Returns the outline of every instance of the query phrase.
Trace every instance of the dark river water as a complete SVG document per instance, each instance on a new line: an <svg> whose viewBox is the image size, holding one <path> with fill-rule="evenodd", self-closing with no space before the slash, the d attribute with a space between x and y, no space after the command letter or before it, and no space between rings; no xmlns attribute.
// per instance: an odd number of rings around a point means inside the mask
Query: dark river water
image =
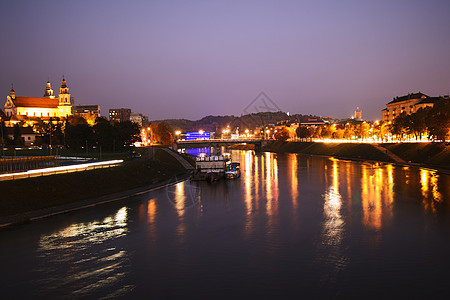
<svg viewBox="0 0 450 300"><path fill-rule="evenodd" d="M432 170L345 161L330 158L268 153L255 154L251 151L233 151L232 159L241 163L242 178L214 183L184 181L173 186L118 202L0 230L1 298L84 298L219 299L354 298L448 298L450 289L450 177Z"/></svg>

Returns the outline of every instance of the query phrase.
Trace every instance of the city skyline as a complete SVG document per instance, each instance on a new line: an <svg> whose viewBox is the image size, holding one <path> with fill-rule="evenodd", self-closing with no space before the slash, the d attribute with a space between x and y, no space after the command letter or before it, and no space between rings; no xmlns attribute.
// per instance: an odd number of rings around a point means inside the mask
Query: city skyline
<svg viewBox="0 0 450 300"><path fill-rule="evenodd" d="M260 92L265 92L282 111L345 118L351 116L357 106L362 110L364 119L372 120L381 119L381 111L393 97L419 92L435 96L450 94L450 61L446 50L450 44L450 29L446 23L450 5L447 1L379 1L375 3L363 3L356 1L333 2L285 1L235 1L221 2L141 1L122 2L118 1L84 1L61 3L57 1L13 1L1 4L1 32L8 47L2 47L3 69L1 76L2 107L13 83L17 96L41 96L48 79L55 90L64 74L77 105L84 104L100 104L103 115L111 108L128 107L153 119L182 118L195 120L207 115L240 115Z"/></svg>

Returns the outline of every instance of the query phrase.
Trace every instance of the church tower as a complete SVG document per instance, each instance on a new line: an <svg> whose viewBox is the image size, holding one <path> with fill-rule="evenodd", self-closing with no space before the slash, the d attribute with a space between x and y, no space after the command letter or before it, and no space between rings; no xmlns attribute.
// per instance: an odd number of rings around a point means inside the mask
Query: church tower
<svg viewBox="0 0 450 300"><path fill-rule="evenodd" d="M51 98L51 99L55 98L54 95L52 88L51 90L51 85L49 81L47 81L46 87L44 95L44 97Z"/></svg>
<svg viewBox="0 0 450 300"><path fill-rule="evenodd" d="M17 114L17 108L15 103L16 97L15 92L13 88L13 85L11 85L10 95L8 96L6 102L4 106L4 112L7 116L11 116Z"/></svg>
<svg viewBox="0 0 450 300"><path fill-rule="evenodd" d="M59 100L59 104L58 106L59 112L59 116L61 117L65 117L72 114L72 105L71 103L69 90L65 80L64 76L63 76L59 94L58 96Z"/></svg>
<svg viewBox="0 0 450 300"><path fill-rule="evenodd" d="M70 97L69 90L66 84L66 81L63 75L62 83L60 89L59 96L59 105L70 105Z"/></svg>
<svg viewBox="0 0 450 300"><path fill-rule="evenodd" d="M13 89L13 85L11 85L10 96L11 99L14 100L15 100L16 96L15 95L15 90Z"/></svg>

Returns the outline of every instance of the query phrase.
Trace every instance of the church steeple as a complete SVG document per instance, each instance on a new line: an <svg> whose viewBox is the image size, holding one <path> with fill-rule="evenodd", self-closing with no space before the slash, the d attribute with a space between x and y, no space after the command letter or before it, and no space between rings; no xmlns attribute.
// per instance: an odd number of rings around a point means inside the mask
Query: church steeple
<svg viewBox="0 0 450 300"><path fill-rule="evenodd" d="M58 96L59 100L59 105L62 106L70 106L71 104L69 89L66 83L65 77L63 76L59 94Z"/></svg>
<svg viewBox="0 0 450 300"><path fill-rule="evenodd" d="M15 97L15 92L13 88L13 84L11 84L10 96L12 100L15 100L16 95Z"/></svg>
<svg viewBox="0 0 450 300"><path fill-rule="evenodd" d="M52 88L51 90L51 85L49 81L47 81L46 87L44 95L45 96L43 97L54 98L54 94Z"/></svg>
<svg viewBox="0 0 450 300"><path fill-rule="evenodd" d="M68 88L66 84L66 81L64 76L63 74L62 83L60 89L60 94L68 94L69 92L68 93Z"/></svg>

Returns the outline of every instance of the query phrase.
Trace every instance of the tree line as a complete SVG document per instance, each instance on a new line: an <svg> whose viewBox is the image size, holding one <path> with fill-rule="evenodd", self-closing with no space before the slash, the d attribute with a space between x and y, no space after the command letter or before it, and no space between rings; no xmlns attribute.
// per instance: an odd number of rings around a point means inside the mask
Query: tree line
<svg viewBox="0 0 450 300"><path fill-rule="evenodd" d="M412 137L419 139L426 135L431 140L437 140L444 141L450 139L450 101L442 99L433 106L434 107L420 108L417 112L410 114L402 113L393 120L391 127L391 133L397 137L397 139L401 140Z"/></svg>
<svg viewBox="0 0 450 300"><path fill-rule="evenodd" d="M407 114L404 112L395 118L392 123L380 122L370 123L366 122L356 123L350 121L343 125L332 124L310 127L301 124L295 131L296 136L301 140L306 141L314 139L345 139L350 140L367 139L372 138L376 140L386 141L388 136L392 136L397 140L413 139L420 140L425 137L433 141L445 141L450 139L450 101L441 98L433 107L421 108L416 113ZM281 141L286 141L289 137L289 131L286 127L275 133L274 138Z"/></svg>
<svg viewBox="0 0 450 300"><path fill-rule="evenodd" d="M94 122L79 115L71 115L62 122L50 118L49 121L37 120L33 125L33 131L37 134L34 145L39 146L64 146L77 151L95 146L101 147L103 151L119 151L126 148L135 142L140 140L140 132L139 125L128 121L123 122L109 121L103 117L97 117ZM20 129L23 124L17 123L14 126L14 133L13 138L9 138L6 133L6 127L2 121L3 144L9 146L23 146L24 144Z"/></svg>

